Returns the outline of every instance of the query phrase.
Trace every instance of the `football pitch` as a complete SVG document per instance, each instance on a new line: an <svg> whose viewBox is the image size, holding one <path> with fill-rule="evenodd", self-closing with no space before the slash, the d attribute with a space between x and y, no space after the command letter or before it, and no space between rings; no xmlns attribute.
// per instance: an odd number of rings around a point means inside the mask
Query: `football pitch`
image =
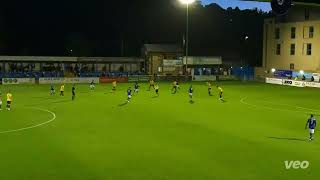
<svg viewBox="0 0 320 180"><path fill-rule="evenodd" d="M77 93L75 101L71 101L71 85L66 85L65 97L60 97L58 91L55 96L50 96L50 85L34 85L0 86L5 106L5 94L9 88L13 95L12 111L0 110L0 179L5 180L215 180L264 180L279 179L283 180L320 179L320 135L317 129L314 141L308 142L308 131L303 129L310 114L320 114L320 90L308 88L297 88L249 82L224 82L219 84L224 89L225 102L219 101L217 88L213 87L213 96L208 96L206 83L193 83L194 92L193 103L189 102L188 89L190 84L182 83L181 88L176 94L171 94L171 83L160 83L160 94L158 98L153 90L148 91L148 84L140 84L140 92L133 95L131 102L126 104L127 95L126 91L129 86L133 87L133 84L118 84L116 93L111 93L111 85L97 85L95 90L91 92L88 85L76 85ZM285 161L309 161L309 166L305 169L286 169ZM56 85L56 91L60 89Z"/></svg>

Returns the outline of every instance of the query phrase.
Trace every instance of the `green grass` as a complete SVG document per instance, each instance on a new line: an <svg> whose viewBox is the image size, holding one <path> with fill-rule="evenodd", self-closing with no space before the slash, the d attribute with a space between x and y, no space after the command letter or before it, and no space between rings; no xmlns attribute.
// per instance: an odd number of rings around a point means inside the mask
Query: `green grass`
<svg viewBox="0 0 320 180"><path fill-rule="evenodd" d="M125 104L127 87L133 84L119 84L116 94L110 93L111 85L98 85L93 93L89 91L88 85L78 85L76 101L71 102L71 85L66 85L66 97L49 96L49 86L0 86L3 96L7 89L11 89L14 99L12 111L0 111L0 132L28 127L48 121L52 118L52 114L34 108L50 110L56 114L55 121L36 128L16 132L0 134L1 147L0 152L0 179L7 180L193 180L262 180L279 179L283 180L318 179L320 175L320 137L317 129L315 142L307 142L308 132L303 128L310 112L320 114L320 94L318 89L287 87L255 83L226 82L221 84L225 94L226 103L219 102L216 88L214 88L214 96L208 97L205 83L194 84L194 104L189 103L188 84L182 84L180 92L174 95L170 93L170 84L160 84L160 96L156 99L154 91L147 91L147 84L141 84L140 94L134 95L130 104ZM286 170L284 164L286 160L307 160L311 163L308 169Z"/></svg>

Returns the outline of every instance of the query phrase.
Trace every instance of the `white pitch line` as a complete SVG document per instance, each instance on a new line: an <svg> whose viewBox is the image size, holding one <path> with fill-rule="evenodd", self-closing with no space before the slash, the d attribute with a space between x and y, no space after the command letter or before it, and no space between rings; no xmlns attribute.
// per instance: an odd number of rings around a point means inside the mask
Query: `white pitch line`
<svg viewBox="0 0 320 180"><path fill-rule="evenodd" d="M273 103L275 102L265 101L260 101L262 102L266 102L266 103L279 105L293 107L299 109L301 109L313 111L320 111L319 109L312 109L303 107L297 106L287 104Z"/></svg>
<svg viewBox="0 0 320 180"><path fill-rule="evenodd" d="M260 108L272 110L277 111L295 112L296 113L303 113L303 111L297 111L285 109L273 108L264 106L260 106L252 104L250 104L246 102L245 103L245 99L247 99L247 97L243 98L241 98L240 102L243 104L256 108ZM311 109L300 107L289 105L292 107L299 108L297 109L302 109L311 110ZM277 103L272 103L275 104ZM320 110L315 110L318 111ZM270 101L269 103L271 103Z"/></svg>
<svg viewBox="0 0 320 180"><path fill-rule="evenodd" d="M52 115L52 118L49 120L45 122L31 126L17 129L4 131L0 131L0 134L5 134L10 133L23 131L39 127L47 124L53 122L56 118L56 114L51 111L45 109L37 108L32 108L30 109L34 109L49 113Z"/></svg>

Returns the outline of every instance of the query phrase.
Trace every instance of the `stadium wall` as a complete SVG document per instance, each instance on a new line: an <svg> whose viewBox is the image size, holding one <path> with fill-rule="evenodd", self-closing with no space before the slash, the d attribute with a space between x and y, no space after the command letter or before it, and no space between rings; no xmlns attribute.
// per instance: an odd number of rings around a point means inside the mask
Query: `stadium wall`
<svg viewBox="0 0 320 180"><path fill-rule="evenodd" d="M93 83L100 83L100 79L96 77L90 78L90 77L88 78L39 78L39 84L60 84L64 83L69 84L82 84L89 83L93 81L95 82Z"/></svg>
<svg viewBox="0 0 320 180"><path fill-rule="evenodd" d="M301 87L305 87L320 88L320 83L316 82L312 82L300 81L286 79L272 78L266 78L265 82L269 84L283 85L286 86Z"/></svg>
<svg viewBox="0 0 320 180"><path fill-rule="evenodd" d="M3 85L7 85L22 84L35 84L36 80L35 82L35 78L3 78L1 82L2 82Z"/></svg>
<svg viewBox="0 0 320 180"><path fill-rule="evenodd" d="M100 83L111 83L115 81L119 83L124 83L128 82L128 77L118 77L114 78L108 77L102 77L99 79Z"/></svg>

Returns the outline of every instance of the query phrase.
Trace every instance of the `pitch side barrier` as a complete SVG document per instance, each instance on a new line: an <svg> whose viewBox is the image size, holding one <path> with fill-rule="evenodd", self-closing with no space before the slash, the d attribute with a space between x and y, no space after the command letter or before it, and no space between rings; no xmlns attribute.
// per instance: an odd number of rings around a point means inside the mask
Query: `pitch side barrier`
<svg viewBox="0 0 320 180"><path fill-rule="evenodd" d="M287 86L300 87L305 87L320 88L320 84L319 82L315 82L299 81L287 79L271 78L266 78L266 83L271 84L283 85Z"/></svg>
<svg viewBox="0 0 320 180"><path fill-rule="evenodd" d="M169 81L167 82L178 81L182 82L184 81L188 81L192 79L192 77L190 76L181 75L177 76L169 75L153 75L155 76L149 75L129 75L128 78L128 82L147 82L152 79L156 81Z"/></svg>
<svg viewBox="0 0 320 180"><path fill-rule="evenodd" d="M60 84L64 83L69 84L83 84L88 83L88 84L92 82L92 81L97 84L100 83L100 78L96 77L81 77L77 78L39 78L38 84Z"/></svg>
<svg viewBox="0 0 320 180"><path fill-rule="evenodd" d="M168 81L170 82L175 81L184 82L192 80L192 77L191 76L181 75L177 76L165 75L157 75L159 76L155 76L155 80L158 81Z"/></svg>
<svg viewBox="0 0 320 180"><path fill-rule="evenodd" d="M1 84L2 83L4 85L11 85L26 84L35 84L36 80L35 78L2 78Z"/></svg>
<svg viewBox="0 0 320 180"><path fill-rule="evenodd" d="M152 80L152 76L146 75L129 75L128 78L128 82L148 82L151 78Z"/></svg>
<svg viewBox="0 0 320 180"><path fill-rule="evenodd" d="M147 82L151 79L152 79L156 81L170 81L168 82L176 81L176 80L181 82L188 81L228 81L239 80L237 77L233 76L227 76L219 75L221 76L211 75L202 75L196 76L174 75L154 75L156 76L148 75L129 75L128 78L128 82Z"/></svg>

